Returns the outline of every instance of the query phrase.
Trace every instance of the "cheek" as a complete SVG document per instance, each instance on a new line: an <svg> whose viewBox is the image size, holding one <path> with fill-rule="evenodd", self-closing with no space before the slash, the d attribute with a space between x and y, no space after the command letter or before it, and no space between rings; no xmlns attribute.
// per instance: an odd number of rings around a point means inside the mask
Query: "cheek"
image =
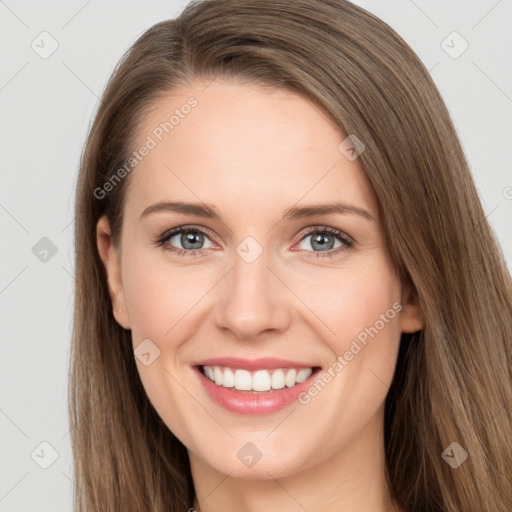
<svg viewBox="0 0 512 512"><path fill-rule="evenodd" d="M319 427L330 448L336 450L359 432L382 406L394 374L400 339L401 288L393 268L384 260L375 259L371 265L340 269L337 279L317 279L314 287L309 279L302 292L309 298L308 305L320 319L313 320L322 336L322 340L332 351L332 357L324 370L299 399L308 417L321 417L325 420Z"/></svg>
<svg viewBox="0 0 512 512"><path fill-rule="evenodd" d="M199 267L181 268L172 265L164 259L143 253L129 256L124 263L123 270L123 281L127 305L130 316L130 321L134 346L146 338L164 341L169 346L178 332L183 336L183 329L187 327L187 320L192 308L207 292L211 286L207 277L207 272L197 272Z"/></svg>
<svg viewBox="0 0 512 512"><path fill-rule="evenodd" d="M363 264L348 265L325 274L317 273L316 279L302 279L301 297L307 297L307 304L315 316L308 315L310 325L315 325L318 334L322 335L322 340L332 351L331 360L327 362L323 377L326 381L330 402L337 403L350 417L365 420L378 408L384 399L393 377L400 340L401 287L393 267L383 254L368 260ZM322 414L321 400L315 398L324 385L318 383L303 400L304 404L314 402L312 409L317 414Z"/></svg>
<svg viewBox="0 0 512 512"><path fill-rule="evenodd" d="M364 337L365 330L376 324L377 329L386 337L391 334L391 329L396 336L399 315L401 291L398 277L384 257L378 256L361 264L360 262L333 269L317 271L315 275L296 280L295 289L315 316L318 327L325 339L337 354L343 353L349 347L351 340Z"/></svg>
<svg viewBox="0 0 512 512"><path fill-rule="evenodd" d="M199 308L193 308L212 286L196 270L173 267L163 258L158 262L154 255L150 256L142 251L138 253L134 252L123 261L123 282L132 335L132 343L137 355L137 347L143 343L149 348L150 360L148 365L143 364L141 359L136 361L138 372L148 398L170 430L180 434L181 442L190 443L189 428L183 428L187 423L195 403L180 383L187 381L190 377L180 363L180 346L193 336L198 323L190 320ZM200 416L201 410L194 413ZM143 340L151 340L150 344Z"/></svg>

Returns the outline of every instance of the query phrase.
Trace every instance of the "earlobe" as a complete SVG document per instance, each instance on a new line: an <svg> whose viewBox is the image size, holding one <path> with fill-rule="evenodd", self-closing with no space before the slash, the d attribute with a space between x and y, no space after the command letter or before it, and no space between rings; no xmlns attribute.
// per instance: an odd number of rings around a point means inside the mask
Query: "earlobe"
<svg viewBox="0 0 512 512"><path fill-rule="evenodd" d="M130 329L129 318L127 312L123 285L121 275L121 268L119 258L112 241L110 226L107 216L103 215L97 222L96 231L96 238L99 255L105 268L107 279L107 284L112 303L113 313L116 320L123 328Z"/></svg>
<svg viewBox="0 0 512 512"><path fill-rule="evenodd" d="M401 331L404 333L413 333L423 329L423 317L421 311L417 294L410 286L404 289L402 297L401 326Z"/></svg>

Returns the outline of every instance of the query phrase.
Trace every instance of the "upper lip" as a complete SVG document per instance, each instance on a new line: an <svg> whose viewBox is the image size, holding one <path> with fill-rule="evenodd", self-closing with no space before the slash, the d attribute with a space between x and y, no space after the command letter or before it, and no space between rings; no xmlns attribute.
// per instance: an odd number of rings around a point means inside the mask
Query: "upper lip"
<svg viewBox="0 0 512 512"><path fill-rule="evenodd" d="M193 363L193 366L219 366L249 370L268 369L287 368L313 368L315 365L295 361L269 357L254 359L246 359L234 357L217 357L203 360Z"/></svg>

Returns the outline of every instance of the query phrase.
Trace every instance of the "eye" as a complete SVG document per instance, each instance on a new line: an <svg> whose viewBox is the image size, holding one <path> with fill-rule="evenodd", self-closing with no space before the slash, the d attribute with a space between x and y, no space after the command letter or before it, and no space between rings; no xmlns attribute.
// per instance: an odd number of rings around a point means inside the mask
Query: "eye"
<svg viewBox="0 0 512 512"><path fill-rule="evenodd" d="M203 229L192 226L181 226L167 231L156 241L156 245L162 246L167 250L183 257L194 257L206 255L205 249L212 248L214 245L210 239L214 237L208 232ZM301 239L299 244L303 243L310 238L309 242L305 243L306 247L302 247L305 251L308 257L331 257L354 246L356 241L341 231L337 229L329 227L315 227L307 232ZM205 241L209 241L209 245L204 246Z"/></svg>
<svg viewBox="0 0 512 512"><path fill-rule="evenodd" d="M315 257L331 257L354 246L354 241L340 230L329 227L323 227L321 228L315 228L311 230L302 238L300 243L304 243L306 240L310 239L304 248L309 252L313 251ZM337 241L339 245L335 245Z"/></svg>
<svg viewBox="0 0 512 512"><path fill-rule="evenodd" d="M199 256L204 253L203 249L213 247L213 243L211 241L207 232L201 229L190 226L181 226L164 233L157 241L157 246L164 246L165 249L175 253L180 256ZM210 244L204 247L205 240L208 240Z"/></svg>

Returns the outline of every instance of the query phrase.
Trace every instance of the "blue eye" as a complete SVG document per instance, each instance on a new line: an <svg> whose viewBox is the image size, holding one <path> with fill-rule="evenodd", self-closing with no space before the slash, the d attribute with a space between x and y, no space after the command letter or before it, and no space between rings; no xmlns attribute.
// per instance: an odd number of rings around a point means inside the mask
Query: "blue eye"
<svg viewBox="0 0 512 512"><path fill-rule="evenodd" d="M301 240L301 243L310 237L309 246L314 249L318 249L318 251L314 250L313 249L314 257L332 257L340 252L353 247L354 243L352 239L351 239L342 232L334 228L326 227L322 228L316 228L308 232ZM339 242L339 245L335 246L336 242Z"/></svg>
<svg viewBox="0 0 512 512"><path fill-rule="evenodd" d="M166 232L155 242L159 246L164 246L164 249L172 252L181 257L192 257L201 256L206 253L205 249L213 247L210 234L202 229L191 226L181 226ZM305 249L305 252L314 257L332 257L343 251L348 249L354 246L355 242L341 231L337 229L329 227L315 227L303 235L299 243L305 241L308 237L312 237L308 245L314 250ZM210 245L203 247L204 241L209 241ZM176 248L176 243L182 246Z"/></svg>
<svg viewBox="0 0 512 512"><path fill-rule="evenodd" d="M179 256L195 256L204 254L203 247L199 247L204 243L205 238L209 240L209 238L206 232L197 228L181 226L165 233L157 242L157 245L162 246L166 243L170 243L165 249L175 253ZM174 247L177 241L183 247ZM175 238L177 239L174 243L170 242ZM213 245L212 243L209 247Z"/></svg>

